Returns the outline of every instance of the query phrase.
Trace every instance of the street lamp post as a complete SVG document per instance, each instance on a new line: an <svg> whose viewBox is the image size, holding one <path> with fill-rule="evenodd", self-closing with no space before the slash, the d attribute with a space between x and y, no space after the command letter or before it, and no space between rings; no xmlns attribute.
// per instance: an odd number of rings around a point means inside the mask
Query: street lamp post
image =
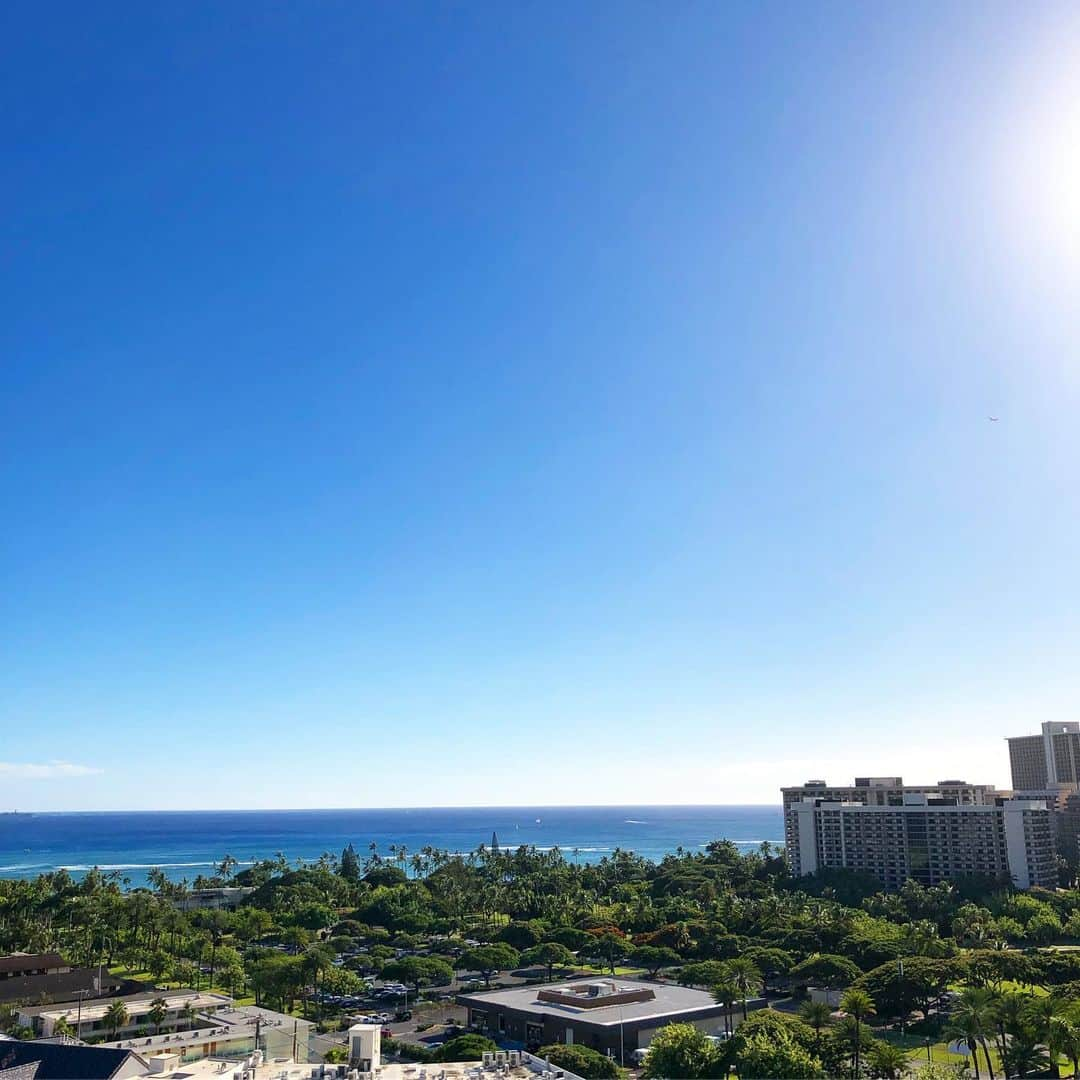
<svg viewBox="0 0 1080 1080"><path fill-rule="evenodd" d="M76 1038L81 1040L81 1015L83 999L91 992L85 989L75 992L78 999Z"/></svg>
<svg viewBox="0 0 1080 1080"><path fill-rule="evenodd" d="M107 941L111 945L111 939L107 938L103 933L101 938L100 945L97 986L98 993L100 994L103 988L102 979L102 973L105 945Z"/></svg>
<svg viewBox="0 0 1080 1080"><path fill-rule="evenodd" d="M625 1068L625 1054L624 1031L624 1018L623 1005L618 1005L620 1022L619 1024L620 1040L620 1067Z"/></svg>

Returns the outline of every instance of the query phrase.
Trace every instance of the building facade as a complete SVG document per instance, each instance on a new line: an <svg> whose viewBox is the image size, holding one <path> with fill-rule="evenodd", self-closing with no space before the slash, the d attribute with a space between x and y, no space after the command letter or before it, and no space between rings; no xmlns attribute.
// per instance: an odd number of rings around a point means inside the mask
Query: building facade
<svg viewBox="0 0 1080 1080"><path fill-rule="evenodd" d="M457 996L458 1003L467 1008L469 1028L489 1035L502 1045L531 1050L554 1043L585 1045L625 1063L636 1049L647 1047L658 1030L669 1023L689 1023L710 1036L722 1033L726 1024L737 1024L741 1019L741 1006L730 1011L715 1001L710 993L686 987L618 978L526 987ZM748 1000L747 1009L752 1010L765 1006L764 998Z"/></svg>
<svg viewBox="0 0 1080 1080"><path fill-rule="evenodd" d="M850 785L829 785L825 780L811 780L802 785L782 788L786 849L790 856L796 850L798 838L797 823L793 815L794 807L806 799L874 806L902 806L906 797L913 795L950 799L961 805L990 805L1001 795L992 785L972 784L962 780L944 780L932 785L905 785L901 776L886 777L859 777Z"/></svg>
<svg viewBox="0 0 1080 1080"><path fill-rule="evenodd" d="M897 802L851 802L822 795L785 803L785 827L789 862L794 874L801 876L828 869L845 869L867 873L879 879L886 889L899 889L908 879L930 886L962 875L981 874L1010 879L1019 888L1056 885L1054 822L1044 801L999 797L988 803L958 801L956 797L907 790Z"/></svg>
<svg viewBox="0 0 1080 1080"><path fill-rule="evenodd" d="M1080 783L1080 722L1065 722L1052 721L1041 723L1041 734L1008 738L1012 785L1015 790L1027 791L1053 788L1060 784L1073 785Z"/></svg>

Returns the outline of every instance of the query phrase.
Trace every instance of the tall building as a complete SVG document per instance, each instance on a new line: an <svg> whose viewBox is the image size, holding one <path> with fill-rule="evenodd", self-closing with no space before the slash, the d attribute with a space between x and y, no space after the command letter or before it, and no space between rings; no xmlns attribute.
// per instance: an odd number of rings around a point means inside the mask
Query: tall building
<svg viewBox="0 0 1080 1080"><path fill-rule="evenodd" d="M935 792L904 790L897 799L848 801L815 793L805 793L799 800L787 796L798 789L785 789L785 827L789 862L795 875L808 875L823 869L849 869L875 875L886 889L899 889L909 878L927 886L967 874L985 874L1010 878L1018 888L1056 885L1053 825L1050 812L1044 801L1001 797L964 801ZM989 791L981 786L963 785L974 796L976 788Z"/></svg>
<svg viewBox="0 0 1080 1080"><path fill-rule="evenodd" d="M1012 785L1018 791L1044 790L1062 784L1080 784L1080 722L1049 721L1041 724L1041 734L1008 738Z"/></svg>
<svg viewBox="0 0 1080 1080"><path fill-rule="evenodd" d="M786 848L789 853L794 850L796 841L795 820L790 811L795 804L807 799L820 799L835 802L876 806L902 805L906 796L915 795L952 799L961 805L991 805L1000 794L992 785L967 783L961 780L944 780L932 785L905 785L901 776L856 778L853 785L831 786L823 780L811 780L800 786L782 787Z"/></svg>

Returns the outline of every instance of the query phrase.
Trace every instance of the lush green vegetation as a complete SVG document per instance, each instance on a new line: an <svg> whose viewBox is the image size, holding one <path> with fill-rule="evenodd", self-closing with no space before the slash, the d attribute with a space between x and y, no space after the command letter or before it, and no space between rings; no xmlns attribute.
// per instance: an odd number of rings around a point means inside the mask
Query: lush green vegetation
<svg viewBox="0 0 1080 1080"><path fill-rule="evenodd" d="M847 873L793 881L781 855L766 846L746 856L722 841L699 853L678 852L656 864L622 851L591 865L577 865L557 851L517 850L454 856L431 849L360 857L354 849L299 867L279 858L242 870L230 859L192 886L249 885L255 891L236 912L180 910L189 887L153 872L146 888L129 888L119 875L93 871L78 883L65 873L0 882L0 951L57 949L79 964L103 964L161 985L206 986L336 1024L329 996L358 995L372 976L402 981L416 994L445 994L455 972L492 983L510 968L547 981L559 970L635 971L707 989L744 1021L722 1046L675 1024L657 1039L647 1064L649 1075L710 1076L736 1068L742 1076L894 1076L904 1070L911 1056L945 1065L966 1060L973 1075L1026 1076L1047 1068L1076 1073L1080 1047L1080 950L1080 892L1070 889L1019 894L1000 881L966 880L927 889L911 882L899 893L883 894L872 881ZM844 1016L809 1001L796 1012L809 985L844 992ZM750 1011L746 1002L766 990L796 999L784 1010ZM590 1076L612 1067L591 1060L564 1067ZM120 1010L108 1022L122 1027Z"/></svg>
<svg viewBox="0 0 1080 1080"><path fill-rule="evenodd" d="M569 1071L586 1080L615 1080L620 1074L620 1069L613 1059L589 1047L577 1045L553 1044L540 1048L537 1052L539 1056L549 1061L552 1065Z"/></svg>

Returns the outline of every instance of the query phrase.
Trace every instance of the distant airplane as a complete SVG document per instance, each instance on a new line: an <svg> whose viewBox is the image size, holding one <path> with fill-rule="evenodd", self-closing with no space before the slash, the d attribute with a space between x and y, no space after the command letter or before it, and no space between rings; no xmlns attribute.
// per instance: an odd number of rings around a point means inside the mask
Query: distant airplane
<svg viewBox="0 0 1080 1080"><path fill-rule="evenodd" d="M988 420L992 422L998 422L999 418L995 416L990 416L989 415Z"/></svg>

